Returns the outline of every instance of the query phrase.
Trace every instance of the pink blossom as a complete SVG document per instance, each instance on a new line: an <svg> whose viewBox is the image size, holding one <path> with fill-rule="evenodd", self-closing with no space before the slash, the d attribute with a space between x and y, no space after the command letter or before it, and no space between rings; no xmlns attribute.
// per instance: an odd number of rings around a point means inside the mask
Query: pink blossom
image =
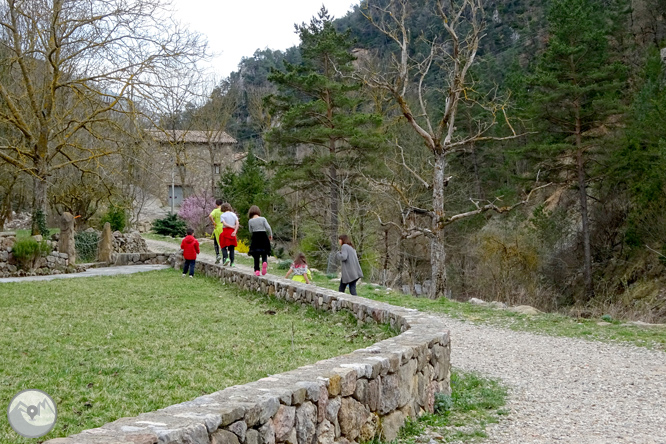
<svg viewBox="0 0 666 444"><path fill-rule="evenodd" d="M202 236L205 232L210 223L208 216L212 210L216 207L214 198L208 193L202 190L200 193L196 193L186 198L183 202L178 213L178 215L188 223L188 226L195 230L195 235Z"/></svg>

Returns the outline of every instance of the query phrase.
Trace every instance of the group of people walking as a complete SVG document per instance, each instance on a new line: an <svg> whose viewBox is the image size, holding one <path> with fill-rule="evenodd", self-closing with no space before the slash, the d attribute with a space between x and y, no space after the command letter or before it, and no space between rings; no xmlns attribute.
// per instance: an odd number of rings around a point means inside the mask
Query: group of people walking
<svg viewBox="0 0 666 444"><path fill-rule="evenodd" d="M235 257L235 249L237 245L237 233L240 226L239 219L230 204L218 199L216 203L216 208L208 215L214 227L213 235L216 257L216 265L222 261L223 266L234 267ZM248 227L251 237L248 254L254 258L254 272L256 276L266 275L268 267L268 256L272 254L271 243L273 236L272 229L266 218L261 216L261 211L258 206L252 205L248 213ZM340 235L338 241L340 249L337 253L337 257L340 261L342 271L339 291L344 293L348 286L351 295L356 295L356 283L363 275L357 254L348 235ZM185 261L183 272L183 278L188 274L193 277L196 258L200 251L199 244L190 228L181 244ZM312 283L311 274L304 253L298 253L284 278L288 278L293 275L292 280L308 283Z"/></svg>

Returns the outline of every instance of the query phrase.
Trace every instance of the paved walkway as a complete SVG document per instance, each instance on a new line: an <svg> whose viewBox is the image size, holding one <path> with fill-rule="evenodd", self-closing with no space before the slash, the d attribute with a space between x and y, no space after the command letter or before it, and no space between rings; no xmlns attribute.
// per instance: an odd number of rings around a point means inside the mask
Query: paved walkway
<svg viewBox="0 0 666 444"><path fill-rule="evenodd" d="M138 265L118 266L88 269L84 272L78 273L64 274L41 276L12 277L10 278L0 278L0 283L19 282L49 281L58 279L81 278L99 276L104 276L123 275L171 268L167 265Z"/></svg>
<svg viewBox="0 0 666 444"><path fill-rule="evenodd" d="M19 282L49 281L57 279L80 278L99 276L105 276L122 275L171 268L167 265L128 265L126 266L117 266L98 268L93 268L81 273L62 274L42 276L35 276L0 278L0 283ZM170 242L155 240L145 239L147 245L152 252L160 252L169 253L179 251L179 246ZM215 256L201 252L196 260L211 263L215 263ZM235 267L246 270L250 270L252 268L238 263Z"/></svg>

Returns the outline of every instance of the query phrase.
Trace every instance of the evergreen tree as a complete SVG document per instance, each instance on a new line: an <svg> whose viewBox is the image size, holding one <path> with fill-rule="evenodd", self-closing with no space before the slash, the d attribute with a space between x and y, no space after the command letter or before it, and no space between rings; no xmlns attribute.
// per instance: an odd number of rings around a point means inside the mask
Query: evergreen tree
<svg viewBox="0 0 666 444"><path fill-rule="evenodd" d="M257 205L262 211L262 215L268 219L276 233L280 231L276 226L282 221L272 218L276 214L273 210L280 207L280 199L272 192L270 183L259 161L253 153L249 152L239 172L228 169L224 172L218 185L223 199L229 202L238 214L240 225L238 235L240 239L249 240L250 236L248 229L248 210L253 205Z"/></svg>
<svg viewBox="0 0 666 444"><path fill-rule="evenodd" d="M609 187L615 193L622 191L627 194L629 202L624 241L628 246L644 248L646 244L651 248L660 250L666 255L666 226L663 222L663 209L666 205L666 132L666 76L658 50L653 49L649 54L638 84L638 89L628 114L627 136L621 149L612 154L609 172Z"/></svg>
<svg viewBox="0 0 666 444"><path fill-rule="evenodd" d="M537 65L537 72L531 80L536 115L543 124L550 138L551 155L567 159L557 165L563 168L574 166L575 182L578 189L583 241L585 293L587 297L593 296L592 269L587 185L589 176L589 161L596 147L594 140L588 136L590 130L600 127L609 116L618 110L619 98L617 93L623 84L622 68L616 63L612 63L608 48L608 16L602 0L553 0L548 15L550 34L548 44Z"/></svg>
<svg viewBox="0 0 666 444"><path fill-rule="evenodd" d="M271 130L266 137L268 142L279 145L283 149L278 175L282 183L295 190L305 189L311 195L318 192L328 196L328 221L324 224L329 236L331 256L337 247L342 180L353 179L356 169L372 167L371 157L381 143L378 131L381 121L380 116L362 111L363 102L359 92L361 84L351 79L354 57L351 52L353 45L348 32L342 33L336 30L326 9L323 7L310 23L296 26L301 42L302 65L293 65L285 62L286 71L273 71L268 79L278 87L278 92L267 99L280 120L280 125ZM306 154L296 156L296 148ZM329 272L332 263L329 259Z"/></svg>

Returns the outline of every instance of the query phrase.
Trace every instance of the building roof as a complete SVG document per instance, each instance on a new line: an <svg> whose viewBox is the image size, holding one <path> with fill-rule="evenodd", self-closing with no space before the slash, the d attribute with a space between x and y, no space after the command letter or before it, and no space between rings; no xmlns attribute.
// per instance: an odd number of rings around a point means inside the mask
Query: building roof
<svg viewBox="0 0 666 444"><path fill-rule="evenodd" d="M190 130L151 130L147 132L157 141L163 143L199 143L236 144L236 140L224 131L212 131Z"/></svg>

